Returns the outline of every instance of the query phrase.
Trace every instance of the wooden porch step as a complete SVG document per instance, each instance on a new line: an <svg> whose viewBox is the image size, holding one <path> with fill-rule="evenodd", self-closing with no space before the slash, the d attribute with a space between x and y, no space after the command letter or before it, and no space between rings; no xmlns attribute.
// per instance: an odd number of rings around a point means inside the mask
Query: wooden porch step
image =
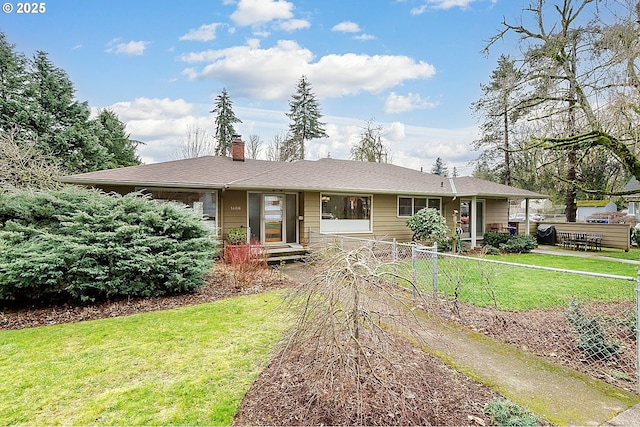
<svg viewBox="0 0 640 427"><path fill-rule="evenodd" d="M291 245L274 247L265 247L265 253L266 261L269 263L277 263L300 260L305 257L308 253L308 249L300 245L296 244Z"/></svg>

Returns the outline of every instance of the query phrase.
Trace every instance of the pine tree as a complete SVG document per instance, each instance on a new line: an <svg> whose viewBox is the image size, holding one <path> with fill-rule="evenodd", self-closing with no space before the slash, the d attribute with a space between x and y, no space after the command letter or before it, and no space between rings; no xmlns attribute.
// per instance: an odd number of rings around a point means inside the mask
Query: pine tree
<svg viewBox="0 0 640 427"><path fill-rule="evenodd" d="M307 80L306 76L303 74L296 87L296 91L289 102L290 112L286 114L291 121L289 125L289 130L298 147L298 152L295 158L302 160L305 158L305 143L307 140L328 137L325 130L325 124L319 121L322 116L318 102L315 96L311 90L311 85Z"/></svg>
<svg viewBox="0 0 640 427"><path fill-rule="evenodd" d="M448 174L448 169L441 158L437 157L433 166L431 170L431 173L437 175L446 177Z"/></svg>
<svg viewBox="0 0 640 427"><path fill-rule="evenodd" d="M26 65L27 61L24 55L15 52L15 45L9 44L6 39L4 33L0 33L0 131L11 132L21 121L25 121L27 116L26 111L23 107L25 100L25 86L28 81L26 69Z"/></svg>
<svg viewBox="0 0 640 427"><path fill-rule="evenodd" d="M106 149L109 155L109 159L107 163L107 168L115 168L139 165L141 162L135 152L137 147L141 142L129 138L129 134L125 132L126 125L120 121L116 113L108 109L100 110L98 117L94 120L97 126L97 134L102 146Z"/></svg>
<svg viewBox="0 0 640 427"><path fill-rule="evenodd" d="M232 102L227 93L226 88L223 88L221 94L216 97L216 101L214 109L209 113L215 113L216 115L215 120L216 130L214 135L217 141L217 145L215 150L215 154L221 156L227 156L230 151L232 137L236 132L234 128L234 123L243 123L239 118L237 118L232 108Z"/></svg>
<svg viewBox="0 0 640 427"><path fill-rule="evenodd" d="M495 158L502 158L503 163L496 165L498 169L502 169L503 175L502 182L506 185L512 185L512 172L511 145L510 136L513 131L512 126L518 119L520 115L520 105L523 96L519 87L523 78L522 74L515 66L515 61L502 54L498 60L498 66L492 73L489 84L481 85L483 94L481 99L471 105L475 113L484 119L480 127L482 135L480 140L474 142L474 149L485 148L488 156Z"/></svg>
<svg viewBox="0 0 640 427"><path fill-rule="evenodd" d="M29 81L26 88L26 99L24 107L27 111L28 115L25 125L27 130L33 132L30 136L36 138L43 153L62 159L64 168L69 172L84 172L105 169L109 158L107 150L100 143L90 119L90 110L86 102L79 103L75 98L75 90L65 71L54 66L45 52L37 51L31 63L31 69L29 73Z"/></svg>
<svg viewBox="0 0 640 427"><path fill-rule="evenodd" d="M91 119L91 112L87 103L78 101L75 96L75 89L66 72L53 64L44 52L38 51L29 60L22 54L15 52L14 46L8 43L4 34L0 32L0 131L14 136L16 144L31 143L46 157L55 158L59 163L63 173L87 172L108 168L133 165L140 162L135 153L135 148L140 142L129 139L124 132L124 125L112 112L101 114L99 118ZM34 148L30 145L22 148L30 150Z"/></svg>

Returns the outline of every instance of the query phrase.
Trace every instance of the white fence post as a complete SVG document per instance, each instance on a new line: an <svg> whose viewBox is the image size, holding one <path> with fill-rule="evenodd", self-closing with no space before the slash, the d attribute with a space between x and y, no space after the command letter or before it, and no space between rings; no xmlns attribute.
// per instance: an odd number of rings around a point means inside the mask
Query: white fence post
<svg viewBox="0 0 640 427"><path fill-rule="evenodd" d="M393 238L392 247L392 258L393 262L396 262L398 258L397 253L397 242L396 238Z"/></svg>

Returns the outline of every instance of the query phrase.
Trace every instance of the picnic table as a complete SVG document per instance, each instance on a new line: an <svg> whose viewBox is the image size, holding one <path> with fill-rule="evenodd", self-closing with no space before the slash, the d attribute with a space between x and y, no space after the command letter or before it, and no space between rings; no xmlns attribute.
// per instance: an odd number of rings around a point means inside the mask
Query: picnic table
<svg viewBox="0 0 640 427"><path fill-rule="evenodd" d="M563 248L578 250L602 250L602 234L598 233L576 232L559 232L558 235L559 241Z"/></svg>

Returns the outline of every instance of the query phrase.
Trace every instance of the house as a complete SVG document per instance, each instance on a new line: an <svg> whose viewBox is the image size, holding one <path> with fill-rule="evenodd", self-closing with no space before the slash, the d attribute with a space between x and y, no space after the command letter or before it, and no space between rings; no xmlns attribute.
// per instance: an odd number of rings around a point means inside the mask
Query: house
<svg viewBox="0 0 640 427"><path fill-rule="evenodd" d="M576 201L577 207L576 220L579 222L585 222L589 216L598 213L608 213L617 212L617 205L611 201L605 200L586 200L582 201Z"/></svg>
<svg viewBox="0 0 640 427"><path fill-rule="evenodd" d="M625 186L623 190L626 193L630 193L625 196L625 199L628 203L628 214L634 216L635 218L640 220L640 184L636 178L632 177Z"/></svg>
<svg viewBox="0 0 640 427"><path fill-rule="evenodd" d="M461 237L475 247L491 223L508 223L509 199L539 199L545 195L469 177L448 178L390 164L361 162L326 158L313 161L276 162L244 158L244 144L237 135L232 142L232 157L210 156L80 174L63 177L62 182L95 187L124 194L134 191L145 191L156 199L179 201L193 207L225 238L229 229L248 226L252 238L266 245L302 244L308 242L309 230L368 238L382 238L409 241L413 235L406 225L407 218L422 208L429 207L438 209L447 219L451 229L455 229L454 213L462 230Z"/></svg>

